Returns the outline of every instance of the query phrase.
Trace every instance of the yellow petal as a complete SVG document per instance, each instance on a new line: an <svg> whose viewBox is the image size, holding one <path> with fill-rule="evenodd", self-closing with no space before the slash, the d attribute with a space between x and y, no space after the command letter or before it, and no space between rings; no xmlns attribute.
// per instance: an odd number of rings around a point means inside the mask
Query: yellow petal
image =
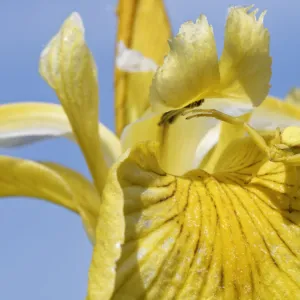
<svg viewBox="0 0 300 300"><path fill-rule="evenodd" d="M48 163L43 163L46 167L60 175L68 185L70 190L72 191L73 199L76 204L79 215L80 214L83 224L88 236L93 244L95 241L95 235L97 222L98 218L98 214L100 203L100 198L94 185L79 173L60 165L46 162Z"/></svg>
<svg viewBox="0 0 300 300"><path fill-rule="evenodd" d="M143 57L150 59L159 66L163 63L163 59L168 50L168 46L167 41L171 34L171 30L162 0L147 1L127 0L120 0L117 8L118 22L117 49L122 42L128 48L134 50L139 51ZM152 81L153 72L137 73L125 72L116 68L115 73L115 102L116 126L118 135L120 135L124 127L128 124L134 121L142 115L149 106L148 94L150 85Z"/></svg>
<svg viewBox="0 0 300 300"><path fill-rule="evenodd" d="M168 175L161 169L156 158L159 153L158 147L152 143L142 144L123 156L112 172L105 188L107 200L106 209L101 213L114 212L114 208L124 207L123 213L119 211L114 213L111 224L105 224L106 230L98 222L97 239L90 276L89 289L89 300L104 299L174 299L298 299L300 295L300 208L299 201L300 193L292 194L291 190L295 190L299 169L268 161L265 156L255 145L250 138L244 138L226 148L222 162L224 172L211 175L199 170L180 177ZM118 261L121 236L106 242L109 236L117 231L121 235L124 229L125 220L125 238L121 257ZM293 212L287 211L291 200ZM110 255L110 251L117 253L112 260ZM110 261L105 260L107 254Z"/></svg>
<svg viewBox="0 0 300 300"><path fill-rule="evenodd" d="M297 106L289 102L279 101L281 100L271 97L267 97L261 105L254 110L252 116L250 120L250 124L256 129L260 131L266 131L266 132L274 130L277 128L283 129L288 126L300 126L300 108Z"/></svg>
<svg viewBox="0 0 300 300"><path fill-rule="evenodd" d="M4 156L0 156L0 168L3 172L0 172L0 197L13 196L24 196L44 199L78 213L77 205L73 198L73 194L68 185L58 173L43 165L42 164L27 160Z"/></svg>
<svg viewBox="0 0 300 300"><path fill-rule="evenodd" d="M4 156L0 156L0 168L3 172L0 175L0 197L22 196L43 199L66 208L79 214L80 215L85 229L90 240L94 243L100 200L97 191L93 185L79 173L60 165L45 162L39 163L27 160Z"/></svg>
<svg viewBox="0 0 300 300"><path fill-rule="evenodd" d="M205 118L193 119L188 121L183 118L178 118L175 123L170 126L167 124L158 126L162 114L147 111L142 118L139 119L125 128L121 137L123 151L135 146L140 142L155 141L163 145L160 158L163 168L171 174L180 175L198 166L200 161L210 149L217 143L218 135L215 135L209 130L219 122L211 118ZM197 152L199 143L202 143L201 149Z"/></svg>
<svg viewBox="0 0 300 300"><path fill-rule="evenodd" d="M295 104L293 105L299 106L300 104L300 89L298 88L292 88L287 95L285 99L285 101L291 104Z"/></svg>
<svg viewBox="0 0 300 300"><path fill-rule="evenodd" d="M187 22L182 25L177 36L170 41L170 52L166 57L163 64L156 72L150 91L150 100L154 111L161 112L184 106L192 102L206 97L207 93L211 91L215 84L219 83L219 74L217 52L212 28L209 24L205 16L201 15L195 23L191 22Z"/></svg>
<svg viewBox="0 0 300 300"><path fill-rule="evenodd" d="M67 118L61 106L55 104L37 103L30 102L28 103L17 103L2 105L0 107L0 147L8 147L21 146L21 145L33 143L40 140L57 137L65 137L72 138L72 131Z"/></svg>
<svg viewBox="0 0 300 300"><path fill-rule="evenodd" d="M182 175L188 171L197 168L199 166L206 155L217 143L219 139L219 121L213 118L202 117L186 120L184 116L179 116L176 121L171 124L166 124L162 126L164 129L161 135L160 141L162 145L161 156L161 163L163 168L169 173L175 175ZM231 99L220 98L220 99L215 98L214 101L206 101L200 107L206 109L213 108L230 115L235 116L239 116L248 112L251 107L249 104Z"/></svg>
<svg viewBox="0 0 300 300"><path fill-rule="evenodd" d="M160 157L160 162L165 170L174 175L181 175L197 167L206 154L215 146L219 138L219 128L214 128L220 122L212 118L203 118L193 119L188 121L183 118L179 117L174 124L170 126L167 124L158 126L162 114L147 111L143 116L135 122L127 126L124 130L121 137L122 149L124 151L135 146L140 142L155 141L163 145Z"/></svg>
<svg viewBox="0 0 300 300"><path fill-rule="evenodd" d="M158 125L161 118L161 114L151 112L149 109L143 116L135 122L127 126L123 132L121 139L122 147L124 151L140 142L151 141L156 141L163 145L160 158L163 168L169 173L175 175L181 175L192 169L197 168L207 154L217 143L219 139L220 129L219 121L212 118L197 118L187 121L185 117L179 116L176 121L169 126L168 124ZM208 101L201 105L206 109L213 107L219 111L235 116L239 116L244 114L252 107L248 104L230 99L214 99L214 105Z"/></svg>
<svg viewBox="0 0 300 300"><path fill-rule="evenodd" d="M257 18L257 11L250 12L252 7L232 7L229 12L226 25L224 48L220 61L221 89L220 93L231 98L243 98L251 100L254 106L258 106L268 94L271 75L271 59L269 53L269 33L263 24L264 12Z"/></svg>
<svg viewBox="0 0 300 300"><path fill-rule="evenodd" d="M228 123L222 122L218 122L219 127L213 128L216 132L213 137L216 145L209 154L209 157L205 157L200 163L200 167L207 172L212 173L215 171L215 166L218 161L226 148L234 141L239 139L245 136L245 129L240 125L233 125ZM250 118L252 114L245 114L240 118L247 122ZM205 140L202 140L200 145L197 147L205 147ZM208 136L211 133L207 133Z"/></svg>
<svg viewBox="0 0 300 300"><path fill-rule="evenodd" d="M128 155L128 151L121 156L119 160L110 170L107 179L108 183L105 187L101 196L101 203L99 211L96 233L96 243L94 247L92 260L89 272L89 283L87 300L109 300L114 288L116 263L120 257L121 253L121 246L124 241L124 236L125 226L123 214L123 193L118 182L118 169L119 165Z"/></svg>
<svg viewBox="0 0 300 300"><path fill-rule="evenodd" d="M283 130L287 127L292 126L300 126L300 109L291 102L284 102L270 96L268 96L259 107L255 108L251 114L247 114L246 117L250 125L262 134L267 134L273 131L277 128ZM209 172L215 170L216 163L219 159L223 151L229 144L231 142L244 136L245 132L240 126L236 126L225 123L222 123L222 130L218 134L212 135L208 132L207 135L211 137L210 140L214 139L216 147L209 154L201 164L201 168L202 168ZM198 148L207 146L207 142L203 139ZM232 107L237 107L237 105L235 106L233 101ZM297 143L295 141L290 143Z"/></svg>
<svg viewBox="0 0 300 300"><path fill-rule="evenodd" d="M24 103L17 103L2 105L0 107L0 147L13 147L33 143L40 140L48 139L58 137L65 137L71 140L75 140L72 130L67 117L63 109L60 105L46 103L32 102L26 102ZM107 166L111 166L116 160L121 153L121 147L120 142L113 132L106 128L103 124L99 123L99 133L101 141L101 146Z"/></svg>
<svg viewBox="0 0 300 300"><path fill-rule="evenodd" d="M98 133L98 95L97 72L94 60L84 40L84 28L80 17L77 13L73 13L63 24L58 34L53 38L42 52L40 62L40 73L47 82L55 91L68 117L74 133L83 152L99 192L103 190L104 179L107 174L107 167L105 163Z"/></svg>
<svg viewBox="0 0 300 300"><path fill-rule="evenodd" d="M147 110L141 118L134 122L126 126L121 136L122 151L128 150L126 149L133 147L137 144L144 141L155 141L160 142L162 137L163 127L158 125L162 114L157 114Z"/></svg>
<svg viewBox="0 0 300 300"><path fill-rule="evenodd" d="M289 146L290 147L299 147L300 143L300 127L291 126L284 129L282 133L281 140L282 143Z"/></svg>

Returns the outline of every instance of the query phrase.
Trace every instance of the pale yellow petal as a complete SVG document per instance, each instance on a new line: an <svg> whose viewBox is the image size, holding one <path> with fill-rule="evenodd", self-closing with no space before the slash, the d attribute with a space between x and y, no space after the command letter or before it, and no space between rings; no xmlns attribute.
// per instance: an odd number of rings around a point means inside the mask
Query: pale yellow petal
<svg viewBox="0 0 300 300"><path fill-rule="evenodd" d="M213 129L217 131L214 138L216 147L214 147L209 155L209 158L205 157L201 163L200 161L200 168L212 174L215 170L215 166L218 161L226 148L234 141L239 139L245 136L245 129L240 125L234 125L223 122L219 122L219 130L216 128ZM252 114L246 114L240 118L244 119L247 122L250 118ZM201 141L201 146L205 148L205 141Z"/></svg>
<svg viewBox="0 0 300 300"><path fill-rule="evenodd" d="M193 119L188 121L184 118L180 117L171 125L166 124L162 125L158 125L162 114L147 111L144 116L126 127L121 137L122 147L124 151L135 146L140 142L155 141L162 144L161 159L161 163L164 169L171 174L176 175L181 175L190 170L196 168L201 160L210 149L217 143L218 135L212 135L213 133L209 130L219 122L217 120L210 118L205 118ZM200 143L202 143L202 147L197 151ZM206 135L207 139L203 140Z"/></svg>
<svg viewBox="0 0 300 300"><path fill-rule="evenodd" d="M59 32L50 42L42 52L40 62L40 73L50 86L55 90L60 101L68 117L74 133L78 142L81 147L99 192L103 190L104 179L107 174L107 167L105 163L98 133L98 95L97 72L93 57L86 44L84 38L84 28L80 17L77 13L73 13L64 23Z"/></svg>
<svg viewBox="0 0 300 300"><path fill-rule="evenodd" d="M95 241L95 235L98 218L98 213L100 205L100 198L98 193L94 185L79 173L78 173L73 170L57 164L47 162L42 164L48 168L61 176L68 185L70 190L72 191L73 199L76 204L79 215L80 214L83 224L88 236L93 244Z"/></svg>
<svg viewBox="0 0 300 300"><path fill-rule="evenodd" d="M291 126L286 128L285 128L282 133L281 139L282 143L289 146L290 147L299 147L300 143L300 127Z"/></svg>
<svg viewBox="0 0 300 300"><path fill-rule="evenodd" d="M215 85L219 83L219 74L217 52L212 28L209 24L205 16L201 15L195 23L191 22L187 22L182 25L177 36L170 41L170 52L166 57L163 64L156 73L150 91L150 100L154 111L161 112L184 106L192 102L206 97L213 89Z"/></svg>
<svg viewBox="0 0 300 300"><path fill-rule="evenodd" d="M6 104L0 106L0 147L6 148L20 146L33 143L37 141L53 138L61 137L65 137L71 140L75 140L69 121L63 109L60 105L47 103L35 102L24 102L20 103ZM98 123L101 146L104 156L104 158L108 166L111 166L116 160L121 153L121 147L120 142L116 135L101 123Z"/></svg>
<svg viewBox="0 0 300 300"><path fill-rule="evenodd" d="M109 300L114 288L116 268L116 264L121 254L121 245L123 244L124 240L125 225L123 211L123 193L118 182L118 169L119 165L128 155L128 150L120 157L119 162L114 165L110 170L107 179L109 183L105 187L101 196L101 203L99 211L96 233L96 243L94 247L92 260L89 272L89 280L87 300Z"/></svg>
<svg viewBox="0 0 300 300"><path fill-rule="evenodd" d="M168 46L167 41L171 34L170 26L162 0L147 1L129 0L120 0L117 9L118 22L117 49L122 42L127 48L138 51L146 58L151 60L158 65L163 64L163 59L168 50ZM116 68L115 71L115 102L116 126L118 135L120 135L124 127L128 124L133 122L141 116L149 106L148 94L153 75L153 71L149 72L125 72Z"/></svg>
<svg viewBox="0 0 300 300"><path fill-rule="evenodd" d="M7 197L22 196L42 199L64 207L79 214L80 215L87 234L92 243L95 241L95 235L98 216L98 212L100 204L100 198L94 185L80 174L72 170L60 165L51 163L43 162L38 163L33 161L4 156L0 156L0 168L2 171L0 175L0 197Z"/></svg>
<svg viewBox="0 0 300 300"><path fill-rule="evenodd" d="M72 137L72 131L68 119L61 106L55 104L27 102L28 103L21 103L5 104L0 106L0 147L12 147L32 143L40 140L58 137Z"/></svg>
<svg viewBox="0 0 300 300"><path fill-rule="evenodd" d="M105 161L108 167L111 167L116 161L121 154L122 152L120 139L116 136L116 134L103 124L99 122L98 132L99 132L101 147Z"/></svg>
<svg viewBox="0 0 300 300"><path fill-rule="evenodd" d="M254 144L249 137L229 146L224 154L223 167L224 172L210 175L202 171L194 171L183 177L177 177L166 174L160 167L157 158L159 150L155 143L142 144L123 156L112 172L105 188L107 200L106 209L102 213L113 213L112 224L98 225L96 246L94 251L89 284L89 300L108 299L210 299L298 299L300 295L300 218L299 191L292 202L293 213L288 212L292 187L297 183L297 177L291 168L281 163L273 163L265 160L265 156ZM107 242L109 234L115 234L116 228L119 234L116 238ZM124 228L125 232L124 246L118 243L123 240ZM123 208L123 211L114 212L114 208ZM118 253L111 260L110 252ZM122 255L118 260L121 245Z"/></svg>
<svg viewBox="0 0 300 300"><path fill-rule="evenodd" d="M252 102L254 106L258 106L268 94L271 75L271 60L269 52L269 33L263 24L264 12L257 18L257 11L250 12L252 7L232 7L229 11L226 25L225 34L224 49L220 61L221 88L220 92L226 97L233 98L243 98L248 99Z"/></svg>
<svg viewBox="0 0 300 300"><path fill-rule="evenodd" d="M266 132L274 130L277 128L283 129L288 126L300 126L300 107L289 102L279 101L281 100L271 97L267 97L259 107L255 108L249 123L256 129L263 132L264 131Z"/></svg>
<svg viewBox="0 0 300 300"><path fill-rule="evenodd" d="M218 120L211 118L197 118L187 121L184 116L180 116L170 125L166 124L158 125L161 118L161 114L152 112L149 110L139 119L126 127L121 137L123 151L134 146L139 142L152 141L158 141L162 146L160 161L164 169L171 174L176 175L182 175L188 171L198 167L207 154L218 142L220 133ZM205 109L214 108L222 112L235 116L245 115L251 109L250 105L241 101L237 101L230 99L215 99L212 102L208 101L201 105Z"/></svg>
<svg viewBox="0 0 300 300"><path fill-rule="evenodd" d="M135 122L127 126L124 130L121 137L122 149L124 151L135 146L140 142L153 141L160 143L162 145L161 152L160 161L164 169L171 174L176 175L181 175L197 167L203 158L212 147L217 143L219 136L219 132L213 128L220 122L212 118L200 118L187 121L184 117L180 117L171 125L166 124L162 125L158 125L161 118L161 114L151 112L149 109L143 116Z"/></svg>
<svg viewBox="0 0 300 300"><path fill-rule="evenodd" d="M285 101L289 103L292 104L293 104L297 106L299 106L300 104L300 88L292 88L289 92L285 98L284 102Z"/></svg>
<svg viewBox="0 0 300 300"><path fill-rule="evenodd" d="M185 120L184 118L180 118L171 125L165 124L161 140L162 145L161 154L161 163L163 168L169 173L175 175L182 175L187 172L198 167L204 153L210 150L210 148L203 148L199 151L198 146L209 131L219 123L218 121L212 118L197 118L189 120ZM215 143L217 140L217 136L211 135L211 131L210 134L209 139L214 139ZM210 146L214 146L214 142ZM208 146L207 142L205 145Z"/></svg>
<svg viewBox="0 0 300 300"><path fill-rule="evenodd" d="M134 122L126 126L122 133L121 138L122 150L124 151L129 148L133 147L140 142L147 141L155 141L160 142L162 137L163 127L158 125L162 114L157 114L147 110L141 118Z"/></svg>
<svg viewBox="0 0 300 300"><path fill-rule="evenodd" d="M76 202L74 201L72 191L69 186L58 173L39 163L27 160L4 156L0 156L0 197L15 196L23 196L44 199L58 205L60 205L68 209L78 213L78 208Z"/></svg>
<svg viewBox="0 0 300 300"><path fill-rule="evenodd" d="M284 102L272 97L268 96L259 107L255 108L251 114L246 114L249 124L252 126L262 134L267 134L273 131L277 128L283 130L287 127L292 126L300 126L300 108L289 102ZM210 135L211 139L214 138L216 147L209 153L209 157L205 157L205 161L201 165L202 168L209 172L213 171L217 162L225 148L227 147L230 142L236 140L245 135L245 131L239 126L235 126L225 123L222 124L222 129L219 134L214 136ZM200 147L206 147L207 143L203 138ZM237 104L235 107L233 100L232 106L237 108ZM230 111L223 111L226 113L230 113ZM228 107L230 107L230 102L228 102ZM209 137L209 132L207 134Z"/></svg>
<svg viewBox="0 0 300 300"><path fill-rule="evenodd" d="M187 172L198 167L207 154L217 143L219 139L219 124L221 122L216 119L207 117L202 117L186 120L184 116L180 116L171 124L164 124L162 133L159 140L162 144L161 155L161 163L164 169L169 173L175 175L182 175ZM240 116L246 114L252 106L244 102L231 99L219 98L221 99L212 99L212 101L205 101L200 107L204 109L209 109L213 108L230 115L235 116Z"/></svg>

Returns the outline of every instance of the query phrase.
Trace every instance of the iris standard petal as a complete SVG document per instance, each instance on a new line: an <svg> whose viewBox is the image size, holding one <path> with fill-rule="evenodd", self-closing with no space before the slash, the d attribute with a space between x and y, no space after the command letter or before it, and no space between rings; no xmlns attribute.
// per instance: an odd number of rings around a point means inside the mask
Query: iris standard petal
<svg viewBox="0 0 300 300"><path fill-rule="evenodd" d="M107 166L105 163L98 133L98 93L97 72L93 57L86 44L84 38L84 28L80 17L77 13L73 13L63 24L58 34L53 38L42 52L40 62L40 73L50 86L55 90L60 101L68 117L75 136L82 150L99 192L103 189L104 180L107 174Z"/></svg>
<svg viewBox="0 0 300 300"><path fill-rule="evenodd" d="M93 258L89 287L90 299L137 299L141 298L154 299L258 299L296 299L300 297L300 218L299 191L295 192L298 185L299 168L289 167L282 163L270 162L249 137L229 145L222 158L218 168L221 172L211 175L199 170L191 172L182 178L166 174L160 167L156 158L159 153L158 145L151 143L141 144L124 155L111 173L113 180L108 180L105 190L110 192L109 204L111 209L115 207L122 207L124 215L119 211L114 214L113 223L105 232L97 231L97 240ZM126 225L122 255L118 261L121 237L106 242L109 235L116 232L123 233L124 220ZM118 250L118 255L108 262L104 258L110 247L112 251ZM110 280L115 281L107 286L106 281L107 272L102 269L109 270ZM288 211L292 200L292 212Z"/></svg>
<svg viewBox="0 0 300 300"><path fill-rule="evenodd" d="M258 106L265 98L268 94L271 75L271 59L269 51L269 33L263 24L264 12L257 18L257 10L251 11L251 7L232 7L229 12L226 24L225 34L224 49L220 61L221 89L220 93L229 98L234 98L249 99L254 106Z"/></svg>
<svg viewBox="0 0 300 300"><path fill-rule="evenodd" d="M120 0L117 9L118 21L117 50L123 45L130 50L138 51L140 55L153 62L151 65L155 64L160 65L163 63L163 59L168 50L168 46L167 41L171 34L170 24L162 0L147 1L131 0ZM124 127L130 123L141 117L149 105L149 88L152 81L154 70L148 70L148 72L124 72L124 70L119 69L120 65L117 60L115 72L115 100L116 128L117 134L120 135ZM122 63L124 64L124 59L130 59L130 56L123 57ZM121 54L117 51L117 55Z"/></svg>
<svg viewBox="0 0 300 300"><path fill-rule="evenodd" d="M182 107L190 103L200 99L205 98L208 92L213 90L214 86L219 83L219 72L217 51L212 28L208 23L207 18L202 14L195 23L191 22L187 22L182 25L177 35L169 42L170 48L170 52L166 57L162 66L157 71L154 77L150 90L150 100L153 110L157 112L162 112L176 108Z"/></svg>

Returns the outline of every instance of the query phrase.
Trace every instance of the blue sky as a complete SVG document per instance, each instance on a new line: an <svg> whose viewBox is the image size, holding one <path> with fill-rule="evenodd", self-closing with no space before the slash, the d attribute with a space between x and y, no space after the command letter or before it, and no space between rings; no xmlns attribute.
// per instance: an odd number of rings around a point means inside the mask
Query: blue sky
<svg viewBox="0 0 300 300"><path fill-rule="evenodd" d="M29 199L13 198L0 200L0 299L26 299L37 300L70 299L75 300L84 299L87 285L87 276L92 250L91 246L84 232L79 217L59 207L40 201ZM113 130L113 73L114 35L116 31L116 19L114 15L116 0L50 0L1 0L0 5L0 34L1 38L0 59L0 79L1 85L0 104L19 101L44 101L58 103L55 94L43 81L38 74L38 63L40 52L52 36L56 33L64 19L73 11L78 11L82 16L86 29L87 41L95 57L98 67L101 100L100 117L102 122ZM259 8L269 10L264 22L271 32L271 52L273 59L273 72L271 94L282 98L292 86L300 86L300 61L299 57L300 41L300 23L298 15L300 2L295 0L279 1L261 0L256 2ZM186 20L194 20L202 13L206 14L214 29L219 51L222 49L223 29L228 6L234 4L250 4L244 0L239 2L212 0L208 1L192 0L165 0L174 32L177 32L179 25ZM84 161L77 147L64 140L43 142L18 149L1 151L0 154L16 156L31 159L48 160L62 163L88 175Z"/></svg>

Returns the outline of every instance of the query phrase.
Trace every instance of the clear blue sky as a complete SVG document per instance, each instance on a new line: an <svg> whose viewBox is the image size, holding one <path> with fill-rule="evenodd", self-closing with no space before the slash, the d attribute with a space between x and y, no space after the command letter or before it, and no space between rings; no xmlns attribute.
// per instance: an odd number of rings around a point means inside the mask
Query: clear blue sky
<svg viewBox="0 0 300 300"><path fill-rule="evenodd" d="M0 199L0 299L15 300L24 299L37 300L84 299L87 285L87 276L92 248L84 232L79 217L59 207L40 201L29 199ZM1 38L0 59L0 104L19 101L45 101L57 103L57 99L52 91L43 81L38 74L38 64L40 52L49 40L57 31L64 19L73 11L78 11L82 16L86 29L87 41L95 57L98 67L100 84L101 110L100 114L102 122L113 129L113 72L114 36L116 29L116 20L114 14L115 0L25 0L0 0L0 34ZM277 1L267 0L258 0L257 7L269 10L264 22L271 32L271 52L273 59L273 72L271 93L282 98L292 86L300 86L300 60L299 56L300 42L300 25L299 16L300 2L296 0ZM199 0L167 0L166 3L174 32L177 32L179 26L183 21L196 19L200 13L205 13L213 25L219 50L222 49L223 27L228 6L232 4L250 4L244 1L236 2L224 0L203 1ZM0 154L5 154L32 159L49 160L63 163L87 175L88 173L82 157L75 145L62 140L41 143L19 149L6 151L1 150Z"/></svg>

